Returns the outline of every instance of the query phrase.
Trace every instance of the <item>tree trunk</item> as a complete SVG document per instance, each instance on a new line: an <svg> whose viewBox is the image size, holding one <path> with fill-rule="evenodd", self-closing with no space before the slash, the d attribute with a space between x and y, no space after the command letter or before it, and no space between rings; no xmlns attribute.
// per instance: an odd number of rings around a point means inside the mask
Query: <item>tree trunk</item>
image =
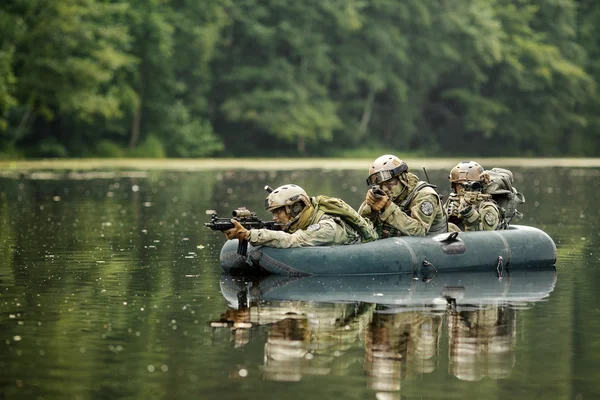
<svg viewBox="0 0 600 400"><path fill-rule="evenodd" d="M372 114L372 110L375 98L375 90L371 88L368 95L365 103L361 120L359 128L359 132L364 134L367 130L368 125Z"/></svg>
<svg viewBox="0 0 600 400"><path fill-rule="evenodd" d="M129 149L134 149L136 146L139 139L140 131L140 124L142 111L141 108L141 98L140 98L137 105L134 117L131 131L131 135L129 145Z"/></svg>
<svg viewBox="0 0 600 400"><path fill-rule="evenodd" d="M303 137L299 137L297 141L297 150L299 154L304 155L305 153L305 142Z"/></svg>
<svg viewBox="0 0 600 400"><path fill-rule="evenodd" d="M131 135L129 145L129 149L133 149L137 146L140 136L141 123L142 115L142 106L144 98L145 80L145 71L143 59L140 68L139 97L132 125L131 131Z"/></svg>

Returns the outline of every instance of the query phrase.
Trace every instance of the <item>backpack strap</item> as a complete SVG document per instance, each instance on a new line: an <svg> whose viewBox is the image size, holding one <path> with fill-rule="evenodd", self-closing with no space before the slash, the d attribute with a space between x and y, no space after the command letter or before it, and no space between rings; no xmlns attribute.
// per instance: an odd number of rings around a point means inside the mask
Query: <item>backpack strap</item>
<svg viewBox="0 0 600 400"><path fill-rule="evenodd" d="M425 182L420 182L415 188L399 205L399 206L407 215L411 216L410 205L412 201L416 196L420 190L428 187L433 188L438 199L438 203L443 211L443 207L440 196L436 189L438 186ZM432 225L429 229L429 234L434 234L447 232L448 230L447 216L445 214L445 218L437 223Z"/></svg>
<svg viewBox="0 0 600 400"><path fill-rule="evenodd" d="M436 185L431 184L427 182L420 182L415 188L399 205L399 206L402 210L403 211L410 216L410 207L409 209L410 204L414 198L415 198L419 191L427 187L430 187L434 189L434 192L437 187ZM438 200L439 198L439 193L438 195ZM436 193L437 195L437 190Z"/></svg>

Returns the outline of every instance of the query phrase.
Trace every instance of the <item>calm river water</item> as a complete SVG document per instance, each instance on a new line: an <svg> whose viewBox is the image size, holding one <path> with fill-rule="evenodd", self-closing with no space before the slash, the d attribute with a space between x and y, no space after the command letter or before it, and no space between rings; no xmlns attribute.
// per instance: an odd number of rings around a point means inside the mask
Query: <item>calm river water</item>
<svg viewBox="0 0 600 400"><path fill-rule="evenodd" d="M276 293L277 279L233 277L221 273L218 256L225 236L204 227L206 209L215 209L225 217L237 206L248 206L265 219L263 186L296 182L312 195L323 194L341 197L357 208L364 195L364 171L160 171L29 171L22 174L6 171L0 179L0 399L494 399L594 399L600 397L600 245L598 199L600 168L515 168L516 186L528 200L521 208L526 217L519 223L544 229L558 246L557 268L497 278L493 271L471 274L440 274L429 283L415 282L403 275L376 281L399 300L418 295L420 300L404 307L378 303L378 294L369 290L368 280L335 280L336 293L328 291ZM435 300L444 285L464 287L470 302L452 307ZM447 171L431 171L428 176L447 194Z"/></svg>

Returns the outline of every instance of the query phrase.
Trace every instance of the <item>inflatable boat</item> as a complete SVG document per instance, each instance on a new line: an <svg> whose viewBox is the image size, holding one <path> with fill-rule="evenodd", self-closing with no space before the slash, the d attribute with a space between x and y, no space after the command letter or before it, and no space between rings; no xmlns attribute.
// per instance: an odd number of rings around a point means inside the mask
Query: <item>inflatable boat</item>
<svg viewBox="0 0 600 400"><path fill-rule="evenodd" d="M509 305L520 309L532 303L544 300L554 289L556 282L556 271L554 266L532 264L525 268L511 271L500 279L491 271L469 271L442 272L430 278L424 276L414 280L410 274L367 276L292 276L270 275L250 279L245 275L241 276L224 272L221 277L220 285L221 291L229 306L236 309L256 302L289 301L306 301L320 303L374 303L380 306L380 312L386 311L393 312L397 309L403 311L436 308L443 309L449 304L465 309L490 305Z"/></svg>
<svg viewBox="0 0 600 400"><path fill-rule="evenodd" d="M249 245L245 256L238 254L238 240L226 241L220 252L220 265L226 271L237 271L286 275L312 276L383 275L409 273L416 275L423 273L432 274L442 271L473 270L495 271L500 276L512 269L555 264L557 256L557 247L548 234L534 227L515 225L505 230L446 233L424 237L395 237L378 240L373 242L349 245L290 248L254 247Z"/></svg>

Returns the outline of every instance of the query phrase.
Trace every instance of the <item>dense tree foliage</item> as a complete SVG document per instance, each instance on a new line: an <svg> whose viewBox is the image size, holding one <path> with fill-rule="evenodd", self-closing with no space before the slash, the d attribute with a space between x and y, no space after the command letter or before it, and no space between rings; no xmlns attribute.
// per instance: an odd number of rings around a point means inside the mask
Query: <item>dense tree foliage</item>
<svg viewBox="0 0 600 400"><path fill-rule="evenodd" d="M600 150L600 96L595 85L600 79L600 3L590 0L310 0L302 2L287 0L56 0L6 1L0 3L0 154L7 156L54 157L113 156L196 157L230 155L332 155L343 150L381 148L435 155L477 155L596 156Z"/></svg>

